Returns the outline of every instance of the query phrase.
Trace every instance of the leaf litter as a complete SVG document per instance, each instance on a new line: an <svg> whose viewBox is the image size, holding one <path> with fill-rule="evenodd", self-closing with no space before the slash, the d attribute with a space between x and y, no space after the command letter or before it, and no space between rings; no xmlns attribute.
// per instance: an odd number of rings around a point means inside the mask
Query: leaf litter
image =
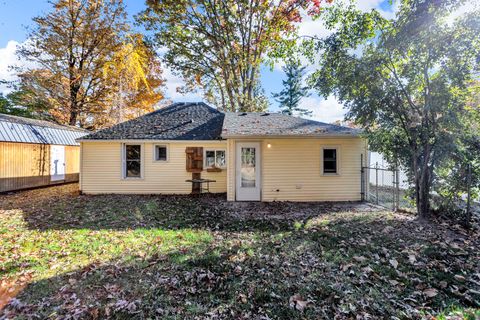
<svg viewBox="0 0 480 320"><path fill-rule="evenodd" d="M6 299L7 304L0 312L0 318L102 318L289 319L324 318L349 319L394 318L411 319L441 317L454 319L465 316L479 317L480 299L479 240L478 229L467 231L458 226L438 221L423 222L408 214L385 212L367 204L349 203L228 203L221 194L196 198L185 196L119 196L113 195L91 196L79 195L76 184L9 194L0 199L0 276L2 288L12 293Z"/></svg>

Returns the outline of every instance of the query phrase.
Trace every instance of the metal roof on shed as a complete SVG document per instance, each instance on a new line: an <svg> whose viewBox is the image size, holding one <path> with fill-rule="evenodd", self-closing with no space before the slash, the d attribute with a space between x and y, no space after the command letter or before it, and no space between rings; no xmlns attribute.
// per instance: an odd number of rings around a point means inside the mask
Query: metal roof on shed
<svg viewBox="0 0 480 320"><path fill-rule="evenodd" d="M86 130L70 126L66 126L41 120L31 119L20 117L0 114L0 141L9 142L36 143L41 144L64 145L78 145L80 144L75 140L90 133Z"/></svg>

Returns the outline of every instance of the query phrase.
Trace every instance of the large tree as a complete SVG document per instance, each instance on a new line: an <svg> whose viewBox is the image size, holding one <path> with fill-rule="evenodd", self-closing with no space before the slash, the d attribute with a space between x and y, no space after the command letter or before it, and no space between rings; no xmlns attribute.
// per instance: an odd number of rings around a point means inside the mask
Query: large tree
<svg viewBox="0 0 480 320"><path fill-rule="evenodd" d="M304 84L305 66L301 67L299 61L289 61L282 69L287 78L282 82L284 89L278 93L273 94L273 96L277 102L279 102L281 111L283 114L304 116L308 116L312 114L312 111L300 107L299 104L302 98L308 96L309 87Z"/></svg>
<svg viewBox="0 0 480 320"><path fill-rule="evenodd" d="M150 44L146 43L142 34L132 34L127 36L120 48L104 66L104 74L113 87L113 101L104 114L102 126L106 126L134 118L146 113L154 110L154 106L164 97L159 89L163 86L164 82L161 77L162 71L159 60L155 51Z"/></svg>
<svg viewBox="0 0 480 320"><path fill-rule="evenodd" d="M372 147L386 155L392 162L396 161L407 168L415 188L414 192L418 214L427 215L430 211L432 184L439 182L437 172L466 142L464 138L473 129L466 120L470 111L468 107L469 93L468 86L478 70L480 46L480 16L478 11L466 14L454 21L448 19L463 2L451 0L428 1L418 0L404 0L394 20L383 19L377 12L362 13L351 7L336 6L325 13L327 24L334 31L332 35L316 44L321 56L321 66L312 78L312 82L322 95L328 96L333 93L349 110L347 117L353 119L364 128Z"/></svg>
<svg viewBox="0 0 480 320"><path fill-rule="evenodd" d="M205 90L207 98L223 110L236 111L251 111L261 109L263 104L257 102L265 100L261 95L259 79L260 67L265 55L293 45L294 23L301 21L301 12L318 13L321 0L240 0L236 1L224 0L147 0L148 8L137 17L148 29L155 32L155 39L160 48L166 48L164 58L168 65L184 77L187 89L200 87Z"/></svg>
<svg viewBox="0 0 480 320"><path fill-rule="evenodd" d="M34 18L34 26L29 35L29 41L18 50L18 55L22 58L32 62L27 69L19 70L20 81L18 85L19 90L32 93L34 99L42 100L49 105L49 112L56 121L72 125L79 125L87 127L94 127L92 120L109 105L112 93L115 89L104 77L104 66L114 53L121 48L123 35L128 29L125 10L122 0L59 0L51 2L53 10L46 15Z"/></svg>

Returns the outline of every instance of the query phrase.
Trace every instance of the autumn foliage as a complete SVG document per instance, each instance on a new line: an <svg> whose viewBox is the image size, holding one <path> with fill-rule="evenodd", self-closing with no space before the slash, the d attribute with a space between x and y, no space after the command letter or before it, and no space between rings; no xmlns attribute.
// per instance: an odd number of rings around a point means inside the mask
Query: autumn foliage
<svg viewBox="0 0 480 320"><path fill-rule="evenodd" d="M218 1L206 0L163 1L155 0L147 0L148 8L136 18L155 34L155 41L159 47L167 48L164 58L166 64L182 75L186 82L185 90L203 89L207 100L223 110L236 111L254 111L266 108L265 99L259 80L260 67L267 55L278 58L285 49L295 46L296 23L300 22L303 14L315 14L320 11L322 2L318 0L244 0L238 1L222 0Z"/></svg>
<svg viewBox="0 0 480 320"><path fill-rule="evenodd" d="M131 114L139 115L151 109L162 97L158 90L163 82L160 76L161 70L154 50L148 47L140 35L130 35L130 27L126 19L125 7L122 0L101 1L93 0L58 0L53 3L53 9L44 16L33 18L34 26L29 36L29 41L18 50L19 57L29 61L28 67L18 70L20 80L16 87L21 94L20 104L25 106L32 105L33 101L41 101L42 109L36 111L38 116L49 118L60 123L80 126L91 129L102 127L126 119Z"/></svg>

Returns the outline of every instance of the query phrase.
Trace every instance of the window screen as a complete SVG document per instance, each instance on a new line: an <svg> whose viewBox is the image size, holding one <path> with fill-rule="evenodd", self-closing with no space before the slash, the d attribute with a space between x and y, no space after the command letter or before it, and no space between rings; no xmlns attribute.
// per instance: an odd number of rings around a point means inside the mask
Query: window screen
<svg viewBox="0 0 480 320"><path fill-rule="evenodd" d="M326 174L333 173L337 173L337 150L335 149L323 149L323 173L328 173Z"/></svg>

